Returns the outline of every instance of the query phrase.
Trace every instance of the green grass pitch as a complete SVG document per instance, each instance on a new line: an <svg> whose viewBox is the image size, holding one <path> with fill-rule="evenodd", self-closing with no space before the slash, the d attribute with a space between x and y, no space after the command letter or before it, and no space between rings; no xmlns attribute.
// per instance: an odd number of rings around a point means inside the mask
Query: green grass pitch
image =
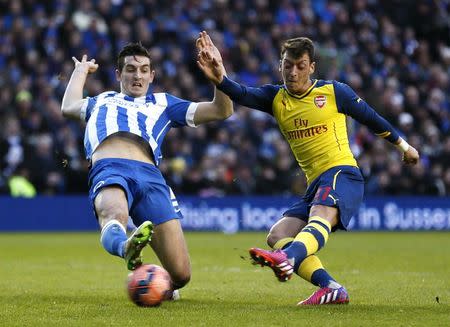
<svg viewBox="0 0 450 327"><path fill-rule="evenodd" d="M351 304L342 306L297 307L295 303L311 294L315 288L296 276L287 283L278 283L270 269L251 265L246 250L252 246L265 246L265 233L242 233L231 235L216 233L186 233L192 261L193 275L190 283L181 293L183 300L163 303L159 308L140 308L129 302L125 291L126 271L124 262L107 254L100 246L98 233L22 233L0 234L0 326L450 326L450 233L439 232L421 233L337 233L331 236L327 247L318 254L333 276L349 290ZM144 254L145 262L158 263L149 247Z"/></svg>

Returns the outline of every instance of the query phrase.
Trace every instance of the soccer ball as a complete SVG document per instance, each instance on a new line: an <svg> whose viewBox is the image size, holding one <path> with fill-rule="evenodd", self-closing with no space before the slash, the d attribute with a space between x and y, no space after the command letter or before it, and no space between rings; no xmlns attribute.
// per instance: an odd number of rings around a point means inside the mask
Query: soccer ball
<svg viewBox="0 0 450 327"><path fill-rule="evenodd" d="M144 264L128 275L128 280L127 285L129 298L137 305L140 306L151 307L160 305L162 301L168 298L171 293L171 280L167 271L163 268L157 265L151 264Z"/></svg>

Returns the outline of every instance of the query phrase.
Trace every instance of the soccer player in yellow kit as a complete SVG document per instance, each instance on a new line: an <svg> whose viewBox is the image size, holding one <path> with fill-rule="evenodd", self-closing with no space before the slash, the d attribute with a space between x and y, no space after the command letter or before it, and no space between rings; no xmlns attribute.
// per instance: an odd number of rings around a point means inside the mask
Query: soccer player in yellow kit
<svg viewBox="0 0 450 327"><path fill-rule="evenodd" d="M420 158L417 150L407 143L389 123L377 113L346 84L335 81L318 80L310 78L315 69L313 42L305 36L287 40L282 46L279 70L283 79L283 85L264 85L260 87L248 87L237 83L225 76L220 53L206 32L201 32L196 43L199 51L198 65L207 78L234 101L242 105L262 111L274 116L297 161L307 178L308 187L304 196L284 213L282 218L271 228L266 241L274 250L270 251L258 248L252 248L248 251L255 262L271 268L280 281L288 281L294 272L304 279L319 287L310 297L297 304L302 305L342 304L350 302L346 289L331 277L315 254L325 245L331 232L337 229L346 229L352 216L356 213L363 199L364 183L360 170L349 146L346 119L347 115L367 126L377 135L396 145L403 155L403 161L407 164L416 164Z"/></svg>

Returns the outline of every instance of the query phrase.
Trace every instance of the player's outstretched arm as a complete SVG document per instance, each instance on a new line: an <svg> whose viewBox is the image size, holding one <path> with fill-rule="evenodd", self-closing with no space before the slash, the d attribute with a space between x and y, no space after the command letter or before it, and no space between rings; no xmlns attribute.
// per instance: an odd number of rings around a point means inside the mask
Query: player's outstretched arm
<svg viewBox="0 0 450 327"><path fill-rule="evenodd" d="M197 65L205 75L213 84L218 85L223 79L226 73L219 50L217 48L213 43L209 35L204 31L200 33L199 37L196 41L196 46L199 52L198 55ZM233 112L233 107L231 99L221 91L215 88L214 97L211 102L203 102L199 103L194 117L194 122L196 125L212 121L223 120L231 116Z"/></svg>
<svg viewBox="0 0 450 327"><path fill-rule="evenodd" d="M335 88L338 110L340 112L350 116L362 124L367 126L377 135L384 138L397 146L397 147L403 154L402 160L407 164L416 164L419 159L419 154L417 150L400 137L398 133L388 121L381 116L352 90L348 85L334 81L333 83Z"/></svg>
<svg viewBox="0 0 450 327"><path fill-rule="evenodd" d="M72 56L72 60L74 61L75 67L65 91L62 102L61 109L63 116L80 119L81 109L84 103L83 96L83 89L88 73L94 73L98 68L98 64L95 63L95 59L87 60L87 55L83 55L81 61Z"/></svg>

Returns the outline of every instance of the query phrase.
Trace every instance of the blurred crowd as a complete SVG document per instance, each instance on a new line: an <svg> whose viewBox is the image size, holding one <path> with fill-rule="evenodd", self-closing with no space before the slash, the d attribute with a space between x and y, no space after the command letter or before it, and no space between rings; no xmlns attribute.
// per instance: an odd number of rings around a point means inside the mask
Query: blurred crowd
<svg viewBox="0 0 450 327"><path fill-rule="evenodd" d="M207 101L212 98L213 88L196 67L195 40L200 30L208 30L222 52L228 73L234 79L252 86L281 82L278 68L280 44L289 37L307 36L315 41L317 52L316 79L335 79L347 83L376 110L390 121L421 154L420 164L410 168L404 168L398 152L391 144L373 135L366 127L349 120L352 149L366 178L366 195L450 195L450 0L362 0L344 1L322 0L176 0L172 1L150 0L52 0L46 1L22 0L0 1L0 193L18 195L86 193L89 164L85 159L83 145L84 123L64 119L60 112L60 103L73 67L72 56L79 58L85 53L99 63L99 70L88 78L85 95L95 95L106 90L119 89L114 74L117 52L129 41L140 41L150 50L156 75L152 91L165 92L194 101ZM165 158L159 167L176 193L210 196L253 194L301 194L307 185L272 116L235 105L235 114L226 121L194 128L173 129L167 136L163 148Z"/></svg>

